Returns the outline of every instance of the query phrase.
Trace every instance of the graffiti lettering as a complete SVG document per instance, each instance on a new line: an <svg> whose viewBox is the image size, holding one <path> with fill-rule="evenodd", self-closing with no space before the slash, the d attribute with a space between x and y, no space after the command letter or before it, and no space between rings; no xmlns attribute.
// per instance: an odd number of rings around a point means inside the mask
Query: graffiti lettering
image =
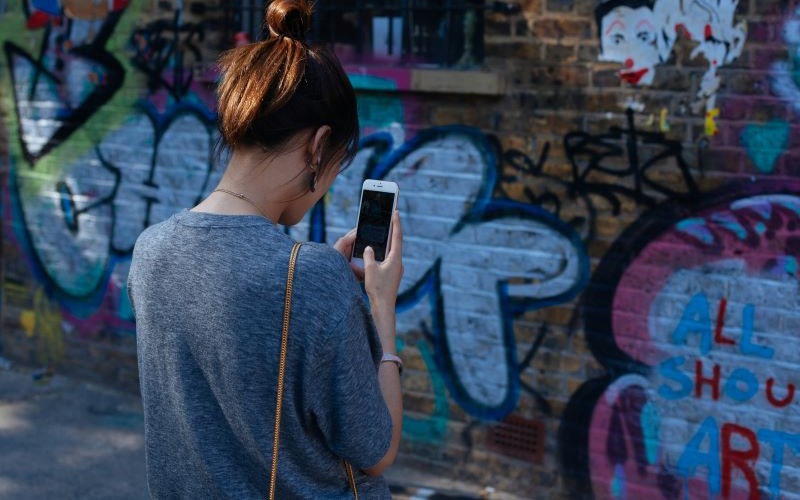
<svg viewBox="0 0 800 500"><path fill-rule="evenodd" d="M24 157L31 165L68 138L94 113L113 97L122 84L124 72L118 60L103 48L121 15L123 8L110 12L104 20L100 30L92 35L84 34L81 38L81 20L69 19L58 28L52 28L49 22L45 25L41 51L36 59L29 55L24 49L12 42L6 40L4 47L11 79L20 140Z"/></svg>
<svg viewBox="0 0 800 500"><path fill-rule="evenodd" d="M798 289L800 277L796 263L800 252L800 199L790 185L759 185L767 194L747 194L752 187L731 186L718 194L715 202L698 205L684 199L655 208L622 235L601 262L583 296L584 325L591 350L613 375L587 382L574 396L567 409L560 439L565 449L564 467L579 479L584 472L596 496L620 498L633 495L657 494L667 498L694 497L758 497L760 488L768 488L772 497L779 498L781 481L797 479L793 468L800 464L798 453L785 453L786 446L795 451L798 440L791 410L796 404L796 376L791 368L798 353L781 339L791 337L800 325ZM753 414L747 425L730 421L730 414ZM624 401L636 392L646 399L634 406ZM594 458L604 454L616 457L612 462ZM639 441L649 453L636 452ZM644 422L640 425L619 425L627 421Z"/></svg>
<svg viewBox="0 0 800 500"><path fill-rule="evenodd" d="M578 230L585 241L593 241L596 235L597 202L594 198L599 197L610 204L614 215L619 215L624 199L649 207L666 199L690 198L700 194L692 170L702 170L702 163L693 168L686 160L680 141L668 139L664 133L643 131L637 128L633 109L627 109L624 127L612 127L607 133L596 135L580 131L568 133L564 139L564 147L571 166L571 178L567 181L542 173L542 167L548 156L550 145L545 144L538 160L534 161L518 150L511 149L503 153L504 162L515 171L516 175L504 177L505 182L524 182L526 186L524 193L529 203L549 210L559 217L563 217L562 207L569 204L572 211L576 208L585 215L571 215L565 221ZM534 177L538 182L526 182L520 175Z"/></svg>
<svg viewBox="0 0 800 500"><path fill-rule="evenodd" d="M183 21L182 1L179 5L175 10L171 19L162 19L150 22L145 26L134 31L130 44L134 51L133 60L134 65L147 75L149 91L154 94L160 89L166 89L175 101L180 101L191 89L194 75L191 68L192 64L187 61L187 55L191 56L195 63L202 61L198 43L204 40L204 29L201 23L188 23Z"/></svg>
<svg viewBox="0 0 800 500"><path fill-rule="evenodd" d="M702 293L697 293L690 300L680 321L671 338L672 344L685 344L690 333L701 333L701 354L707 354L710 350L712 341L709 305L707 297ZM745 355L751 355L771 360L775 352L772 348L761 346L754 344L752 339L754 326L755 308L754 304L746 304L742 310L742 332L740 352ZM715 343L722 345L736 345L736 340L723 336L724 316L727 306L727 299L721 298L719 304L719 310L713 339Z"/></svg>
<svg viewBox="0 0 800 500"><path fill-rule="evenodd" d="M769 443L773 449L770 471L769 489L773 497L777 497L780 490L780 479L785 446L791 447L796 453L800 452L800 434L786 434L763 429L756 432L744 426L725 422L721 427L713 417L708 417L700 426L677 463L675 468L683 477L693 477L701 467L706 470L708 475L709 494L729 498L733 492L734 471L738 470L747 482L748 499L755 500L759 498L759 482L755 469L755 463L761 458L763 447L758 443L761 441Z"/></svg>
<svg viewBox="0 0 800 500"><path fill-rule="evenodd" d="M721 392L720 387L722 382L721 365L713 363L711 376L707 375L707 369L702 360L695 360L694 377L694 384L690 377L678 369L688 361L683 356L677 356L663 361L658 367L660 375L679 386L671 387L665 383L659 386L657 390L659 395L665 399L674 401L689 396L694 388L694 397L700 399L704 394L704 387L708 386L711 392L711 399L715 401L720 399ZM760 386L755 374L746 368L735 368L726 379L723 387L722 394L737 402L744 402L752 400L758 392ZM774 408L783 408L794 402L795 384L787 383L784 396L780 399L775 396L775 378L770 378L766 380L765 398Z"/></svg>

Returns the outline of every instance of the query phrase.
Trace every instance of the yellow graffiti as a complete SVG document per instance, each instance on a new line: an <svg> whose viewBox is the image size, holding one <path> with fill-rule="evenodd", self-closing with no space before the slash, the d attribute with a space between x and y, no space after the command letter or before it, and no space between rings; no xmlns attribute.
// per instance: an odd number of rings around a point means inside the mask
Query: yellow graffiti
<svg viewBox="0 0 800 500"><path fill-rule="evenodd" d="M29 310L25 310L20 315L20 323L22 327L26 334L26 336L30 338L34 335L35 323L35 313Z"/></svg>
<svg viewBox="0 0 800 500"><path fill-rule="evenodd" d="M667 120L668 114L668 108L662 108L660 112L659 128L662 133L667 133L670 129L670 125Z"/></svg>
<svg viewBox="0 0 800 500"><path fill-rule="evenodd" d="M56 364L63 358L64 350L64 339L61 314L58 308L51 303L46 296L43 289L39 288L35 293L34 298L33 309L23 310L19 319L23 329L28 337L38 336L37 349L37 361L48 366Z"/></svg>
<svg viewBox="0 0 800 500"><path fill-rule="evenodd" d="M713 136L718 133L718 129L716 120L720 113L719 108L714 108L707 111L705 117L705 136Z"/></svg>

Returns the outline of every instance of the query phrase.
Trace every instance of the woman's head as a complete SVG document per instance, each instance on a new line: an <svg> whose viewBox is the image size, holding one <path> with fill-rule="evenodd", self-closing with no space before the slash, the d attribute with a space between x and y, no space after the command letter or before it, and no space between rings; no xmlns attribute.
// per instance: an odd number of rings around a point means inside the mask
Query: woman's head
<svg viewBox="0 0 800 500"><path fill-rule="evenodd" d="M359 129L355 93L336 56L323 45L306 45L305 36L311 25L312 8L308 0L273 0L267 7L265 25L267 36L265 40L233 49L223 54L220 59L221 81L218 87L218 104L219 126L223 142L235 152L239 148L258 148L269 154L276 154L294 146L298 138L312 139L322 127L324 136L317 158L307 158L309 165L319 162L317 174L323 176L352 160L358 141Z"/></svg>

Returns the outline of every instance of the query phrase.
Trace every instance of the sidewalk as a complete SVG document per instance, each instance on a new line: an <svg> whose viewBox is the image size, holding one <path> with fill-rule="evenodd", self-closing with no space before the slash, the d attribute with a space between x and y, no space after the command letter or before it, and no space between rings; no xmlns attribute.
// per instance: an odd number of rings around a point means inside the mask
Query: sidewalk
<svg viewBox="0 0 800 500"><path fill-rule="evenodd" d="M147 499L144 457L142 401L135 396L57 374L52 377L39 377L37 371L0 364L0 488L0 498L19 499L55 498L66 499ZM449 500L482 498L479 488L456 484L415 471L395 466L387 476L395 499L432 499Z"/></svg>
<svg viewBox="0 0 800 500"><path fill-rule="evenodd" d="M145 499L146 495L143 441L143 420L140 400L133 396L57 375L51 378L35 380L30 369L0 370L0 451L0 498L24 499L43 498L87 499L116 498Z"/></svg>

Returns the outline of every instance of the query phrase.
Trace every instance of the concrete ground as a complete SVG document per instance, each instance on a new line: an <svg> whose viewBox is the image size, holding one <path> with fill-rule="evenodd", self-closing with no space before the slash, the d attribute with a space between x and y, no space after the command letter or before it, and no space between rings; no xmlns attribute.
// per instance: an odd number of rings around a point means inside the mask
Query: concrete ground
<svg viewBox="0 0 800 500"><path fill-rule="evenodd" d="M78 499L122 498L139 499L147 498L143 449L143 419L140 399L133 396L58 375L34 380L35 372L13 368L0 371L0 489L0 498L27 499L51 498Z"/></svg>
<svg viewBox="0 0 800 500"><path fill-rule="evenodd" d="M0 357L0 499L147 499L144 461L143 420L141 401L138 397L101 386L56 374L51 378L33 370L13 366L6 360ZM387 476L395 499L442 499L509 498L499 493L488 497L479 487L450 482L444 479L427 476L419 471L393 467Z"/></svg>

